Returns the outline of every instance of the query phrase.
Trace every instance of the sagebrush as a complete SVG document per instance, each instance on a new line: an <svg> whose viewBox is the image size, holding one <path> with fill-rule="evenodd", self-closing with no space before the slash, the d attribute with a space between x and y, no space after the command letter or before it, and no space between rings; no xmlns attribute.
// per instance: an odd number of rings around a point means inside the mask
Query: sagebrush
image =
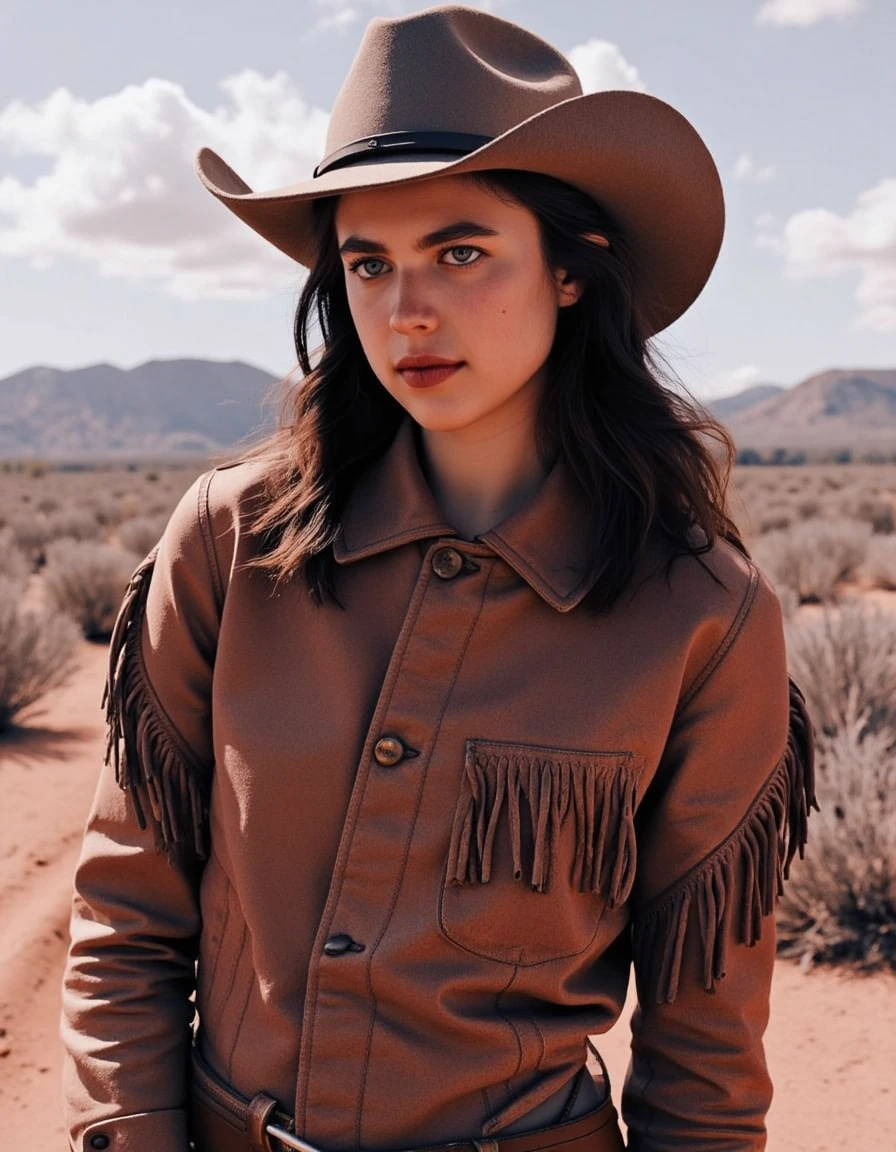
<svg viewBox="0 0 896 1152"><path fill-rule="evenodd" d="M76 669L79 633L75 624L65 615L51 611L39 612L23 607L24 586L21 580L0 574L0 732L33 717L38 711L38 705L47 692L64 684Z"/></svg>
<svg viewBox="0 0 896 1152"><path fill-rule="evenodd" d="M840 585L853 578L866 557L871 536L871 526L867 523L842 520L828 521L814 519L795 524L785 531L781 530L765 533L756 540L752 552L757 562L778 588L790 588L802 602L820 602L834 598Z"/></svg>
<svg viewBox="0 0 896 1152"><path fill-rule="evenodd" d="M63 540L47 546L47 563L44 576L48 598L54 606L74 619L87 639L96 640L109 639L123 594L136 563L133 554L117 547L70 540Z"/></svg>
<svg viewBox="0 0 896 1152"><path fill-rule="evenodd" d="M4 576L23 584L30 570L30 564L26 556L18 546L17 539L11 528L0 528L0 576Z"/></svg>
<svg viewBox="0 0 896 1152"><path fill-rule="evenodd" d="M812 815L805 859L795 865L778 908L779 951L807 963L849 964L865 970L896 969L896 616L851 600L838 608L827 608L820 617L791 627L788 634L791 673L804 691L816 730L816 790L820 811Z"/></svg>

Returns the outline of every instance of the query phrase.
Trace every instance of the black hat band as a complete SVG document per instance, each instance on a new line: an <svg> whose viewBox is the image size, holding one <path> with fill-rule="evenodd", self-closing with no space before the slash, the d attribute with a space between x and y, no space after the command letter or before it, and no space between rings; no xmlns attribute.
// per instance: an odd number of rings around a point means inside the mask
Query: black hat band
<svg viewBox="0 0 896 1152"><path fill-rule="evenodd" d="M332 169L348 166L361 160L369 159L380 153L387 155L442 152L457 155L466 155L490 142L494 138L477 134L423 131L385 133L354 141L325 157L315 168L313 174L315 178Z"/></svg>

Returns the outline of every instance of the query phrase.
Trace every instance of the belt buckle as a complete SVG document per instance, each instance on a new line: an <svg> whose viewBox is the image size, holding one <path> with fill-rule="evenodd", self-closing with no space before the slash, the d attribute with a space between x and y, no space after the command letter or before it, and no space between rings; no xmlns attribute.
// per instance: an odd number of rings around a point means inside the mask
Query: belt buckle
<svg viewBox="0 0 896 1152"><path fill-rule="evenodd" d="M273 1123L268 1123L265 1127L265 1132L283 1145L298 1152L322 1152L317 1147L301 1139L294 1134Z"/></svg>

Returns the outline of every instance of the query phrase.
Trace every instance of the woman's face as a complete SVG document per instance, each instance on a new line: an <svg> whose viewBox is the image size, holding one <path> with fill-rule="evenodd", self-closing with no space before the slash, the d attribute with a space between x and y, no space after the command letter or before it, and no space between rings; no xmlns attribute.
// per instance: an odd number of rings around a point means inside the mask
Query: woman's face
<svg viewBox="0 0 896 1152"><path fill-rule="evenodd" d="M447 432L480 424L497 427L505 416L517 420L522 411L534 415L545 380L544 366L554 339L558 308L577 300L579 287L566 283L563 271L548 269L542 250L538 222L530 210L514 202L506 202L462 175L420 183L343 194L337 206L335 222L351 313L364 351L377 378L419 425L430 432ZM451 363L446 368L424 370L403 366L405 358L438 358Z"/></svg>

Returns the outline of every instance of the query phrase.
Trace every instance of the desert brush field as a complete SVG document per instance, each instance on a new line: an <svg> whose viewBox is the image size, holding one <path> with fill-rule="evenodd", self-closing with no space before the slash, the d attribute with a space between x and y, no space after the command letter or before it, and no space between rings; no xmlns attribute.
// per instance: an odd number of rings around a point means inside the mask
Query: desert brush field
<svg viewBox="0 0 896 1152"><path fill-rule="evenodd" d="M778 914L779 947L766 1048L776 1093L769 1119L769 1152L829 1152L891 1145L896 1120L896 465L829 465L739 467L734 473L731 509L753 556L776 587L784 612L791 672L805 693L817 732L817 792L821 811L812 815L806 859L796 862ZM59 987L65 951L71 884L81 833L105 747L102 695L109 634L129 574L160 536L174 503L205 465L152 463L66 469L26 460L0 463L0 940L0 1105L9 1144L49 1150L66 1146L60 1115ZM627 1019L597 1042L609 1066L617 1099L627 1060Z"/></svg>

